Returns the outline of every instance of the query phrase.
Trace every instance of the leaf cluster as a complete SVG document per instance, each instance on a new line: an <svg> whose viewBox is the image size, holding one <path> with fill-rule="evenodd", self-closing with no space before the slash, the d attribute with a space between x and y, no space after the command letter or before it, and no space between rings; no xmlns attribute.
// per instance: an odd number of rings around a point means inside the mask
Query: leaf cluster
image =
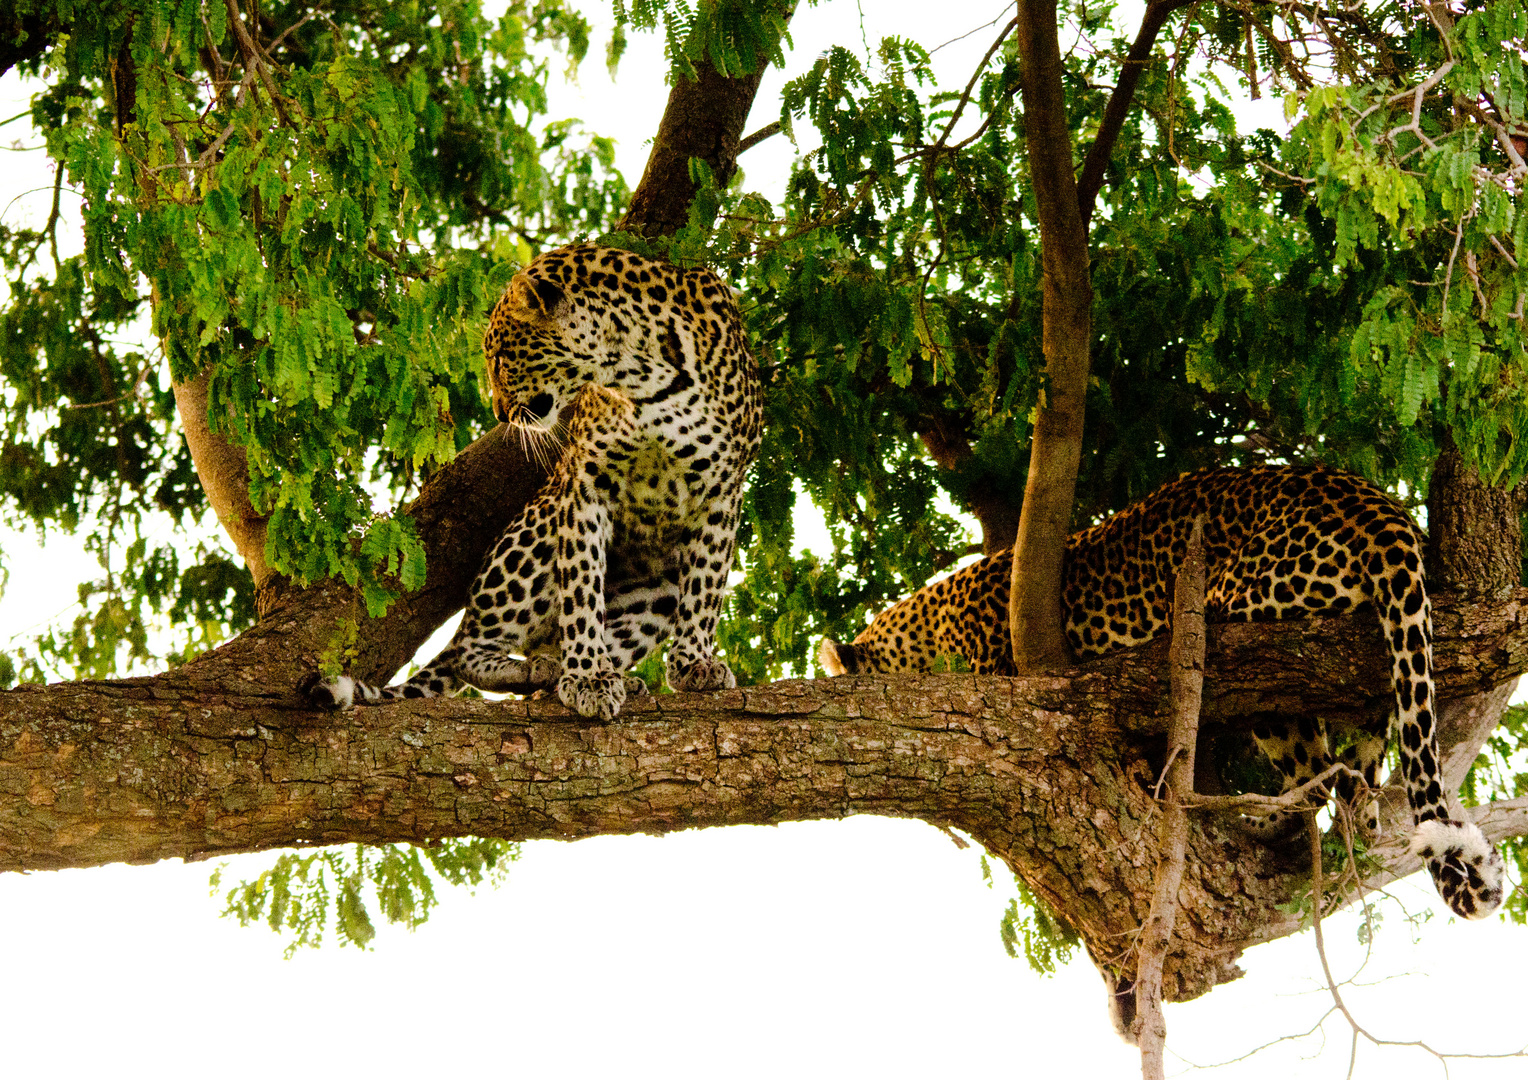
<svg viewBox="0 0 1528 1080"><path fill-rule="evenodd" d="M289 936L283 953L289 958L303 948L318 948L331 932L341 945L368 949L376 934L374 911L389 923L412 930L423 924L437 905L436 884L475 887L485 883L495 888L507 878L510 864L519 858L519 845L491 839L467 838L424 846L400 845L329 847L306 853L282 853L267 871L226 891L223 915L237 919L242 927L263 921L273 932ZM212 873L209 886L215 896L222 887L223 866Z"/></svg>
<svg viewBox="0 0 1528 1080"><path fill-rule="evenodd" d="M194 529L207 507L176 425L173 384L207 374L211 425L245 452L254 511L268 517L268 562L301 582L332 575L362 586L373 614L427 573L412 523L391 513L398 499L490 424L478 377L482 318L513 271L543 247L606 228L628 199L608 140L546 115L547 87L559 49L575 67L588 47L588 24L561 0L519 0L491 23L473 0L403 5L363 2L323 7L281 2L241 9L211 0L144 0L108 8L55 5L70 29L46 55L31 114L57 167L61 195L80 204L84 251L61 255L57 211L42 230L0 226L0 256L11 292L0 322L0 519L45 530L92 530L107 576L81 618L124 634L75 635L69 648L50 650L80 673L108 671L125 656L147 657L155 612L208 616L221 554L186 568L173 543L134 546L145 532ZM242 628L249 615L249 582L222 591L219 636Z"/></svg>

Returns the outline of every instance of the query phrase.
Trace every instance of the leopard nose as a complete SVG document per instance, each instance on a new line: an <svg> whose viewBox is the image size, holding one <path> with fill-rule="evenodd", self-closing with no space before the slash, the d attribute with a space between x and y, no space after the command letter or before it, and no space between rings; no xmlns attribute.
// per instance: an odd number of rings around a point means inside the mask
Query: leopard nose
<svg viewBox="0 0 1528 1080"><path fill-rule="evenodd" d="M493 412L497 419L502 422L508 422L510 418L510 411L507 404L501 400L495 399L493 402Z"/></svg>
<svg viewBox="0 0 1528 1080"><path fill-rule="evenodd" d="M544 419L550 411L554 403L553 395L542 393L531 398L526 404L527 410L539 420Z"/></svg>

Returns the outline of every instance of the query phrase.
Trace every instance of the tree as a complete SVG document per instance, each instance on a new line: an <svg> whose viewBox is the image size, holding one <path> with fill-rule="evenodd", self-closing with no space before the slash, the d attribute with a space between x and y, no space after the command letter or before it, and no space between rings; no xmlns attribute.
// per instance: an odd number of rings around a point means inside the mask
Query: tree
<svg viewBox="0 0 1528 1080"><path fill-rule="evenodd" d="M9 518L62 529L93 521L111 573L70 635L44 638L15 665L28 680L62 664L77 681L0 696L0 848L10 869L319 843L574 836L845 815L868 807L967 830L1019 875L1057 939L1074 933L1121 987L1132 984L1136 956L1117 947L1146 920L1156 859L1151 782L1162 766L1166 642L1057 676L993 680L959 676L763 684L805 664L810 639L842 629L966 554L956 523L933 508L940 492L971 508L990 551L1018 540L1042 601L1060 565L1026 557L1065 536L1056 485L1077 523L1118 508L1184 469L1269 455L1341 463L1436 504L1439 683L1457 698L1447 772L1490 808L1481 822L1496 839L1528 833L1515 776L1525 718L1501 710L1523 657L1519 480L1524 476L1520 224L1523 8L1501 1L1467 13L1404 5L1332 16L1300 7L1149 5L1133 44L1114 39L1109 9L1073 11L1062 39L1055 6L1026 1L963 89L931 91L928 50L908 39L883 42L873 65L837 48L786 89L777 125L807 151L781 206L727 184L741 150L760 63L779 54L791 9L772 3L618 9L633 27L666 30L676 79L647 174L634 194L610 170L609 144L569 123L538 125L553 47L581 61L588 27L567 5L518 3L492 25L469 3L329 8L146 2L101 12L42 2L17 6L0 59L48 73L32 112L85 208L85 252L59 259L56 225L2 236L12 284L0 355L8 395L0 485ZM390 705L360 723L313 714L297 688L319 666L386 678L460 602L478 555L535 488L538 470L489 426L476 381L475 337L492 296L536 248L620 225L619 242L718 265L737 282L768 387L769 430L743 533L743 573L720 644L748 687L710 697L655 697L601 729L546 703ZM1204 718L1216 749L1204 785L1248 786L1235 735L1252 699L1306 712L1361 712L1385 684L1379 640L1342 620L1223 629L1211 644ZM1196 912L1165 960L1166 997L1188 999L1231 977L1243 947L1297 929L1311 865L1194 814L1180 899ZM1295 129L1240 135L1216 81L1294 89ZM189 528L210 507L245 563L144 540L153 511ZM837 547L831 560L790 555L797 482L826 514ZM123 660L146 665L156 618L177 628L168 672L105 682ZM1050 510L1026 533L1018 476L1046 474ZM118 349L114 329L146 316L163 355ZM1359 870L1369 886L1413 865L1383 846Z"/></svg>

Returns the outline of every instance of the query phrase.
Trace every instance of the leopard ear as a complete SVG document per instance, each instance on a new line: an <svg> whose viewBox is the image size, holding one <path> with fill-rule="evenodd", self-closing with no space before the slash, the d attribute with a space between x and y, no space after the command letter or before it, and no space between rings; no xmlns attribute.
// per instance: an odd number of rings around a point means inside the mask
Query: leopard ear
<svg viewBox="0 0 1528 1080"><path fill-rule="evenodd" d="M854 646L841 644L830 638L823 638L819 647L819 661L830 677L856 673L860 667L858 654Z"/></svg>
<svg viewBox="0 0 1528 1080"><path fill-rule="evenodd" d="M506 294L507 314L520 321L534 323L549 321L554 318L564 298L564 292L558 285L540 278L534 278L523 272L513 278Z"/></svg>

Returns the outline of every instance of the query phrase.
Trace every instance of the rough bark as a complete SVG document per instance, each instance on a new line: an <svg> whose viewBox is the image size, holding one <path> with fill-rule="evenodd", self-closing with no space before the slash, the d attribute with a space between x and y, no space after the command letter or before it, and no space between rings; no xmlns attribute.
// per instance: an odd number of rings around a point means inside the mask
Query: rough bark
<svg viewBox="0 0 1528 1080"><path fill-rule="evenodd" d="M1024 673L1063 667L1069 658L1059 616L1062 562L1072 514L1081 445L1091 337L1091 286L1086 229L1079 211L1063 85L1055 0L1019 0L1017 42L1022 64L1021 79L1028 156L1041 233L1043 277L1042 349L1045 359L1045 388L1033 431L1030 464L1016 543L1010 606L1010 624L1016 669Z"/></svg>
<svg viewBox="0 0 1528 1080"><path fill-rule="evenodd" d="M303 665L289 643L324 636L323 604L301 610L298 593L246 637L177 671L146 679L21 688L0 694L0 869L32 869L208 855L311 843L414 841L470 834L519 839L655 832L700 826L844 817L858 812L913 817L966 830L1004 861L1080 933L1095 958L1130 972L1129 943L1147 915L1158 851L1153 783L1161 770L1168 701L1167 641L1097 660L1067 677L858 677L634 700L611 726L580 720L554 702L410 701L338 715L312 712L294 686ZM1203 721L1234 729L1248 713L1292 703L1330 715L1372 704L1388 674L1383 642L1371 616L1211 627ZM1191 819L1175 942L1164 967L1164 999L1189 999L1236 975L1235 959L1247 944L1298 929L1278 908L1300 886L1301 853L1261 846L1211 814ZM1449 692L1474 693L1528 668L1528 589L1461 607L1439 596L1438 675ZM1486 826L1528 831L1528 812L1508 804Z"/></svg>
<svg viewBox="0 0 1528 1080"><path fill-rule="evenodd" d="M1431 586L1489 595L1503 594L1522 583L1522 516L1528 497L1528 485L1521 484L1511 490L1490 486L1462 457L1450 440L1435 464L1429 490L1428 509L1429 540L1428 571Z"/></svg>
<svg viewBox="0 0 1528 1080"><path fill-rule="evenodd" d="M1520 584L1522 568L1522 514L1528 499L1528 484L1508 490L1491 486L1465 461L1449 435L1445 434L1443 451L1435 463L1429 487L1427 568L1430 590L1451 589L1462 597L1510 595ZM1455 767L1443 769L1444 788L1457 809L1456 792L1474 759L1455 752L1459 748L1480 747L1497 725L1518 683L1516 678L1488 690L1441 702L1438 741L1445 761Z"/></svg>

